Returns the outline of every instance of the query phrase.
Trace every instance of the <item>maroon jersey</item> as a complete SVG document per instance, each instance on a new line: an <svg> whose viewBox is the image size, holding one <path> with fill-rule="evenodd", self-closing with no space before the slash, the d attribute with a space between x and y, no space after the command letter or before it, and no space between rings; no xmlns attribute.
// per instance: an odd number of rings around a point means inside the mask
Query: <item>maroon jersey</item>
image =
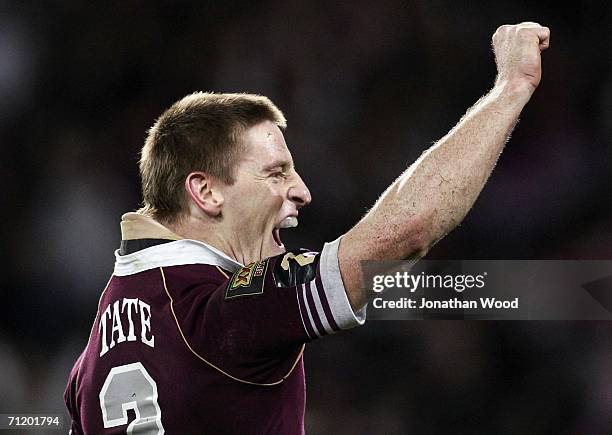
<svg viewBox="0 0 612 435"><path fill-rule="evenodd" d="M364 323L365 311L353 313L341 281L337 257L338 241L326 244L321 253L294 251L244 266L204 243L192 240L181 240L154 221L132 213L124 216L122 249L117 252L114 273L102 294L88 343L71 372L64 398L72 418L72 433L113 434L135 433L152 434L300 434L304 432L305 385L302 352L307 341Z"/></svg>

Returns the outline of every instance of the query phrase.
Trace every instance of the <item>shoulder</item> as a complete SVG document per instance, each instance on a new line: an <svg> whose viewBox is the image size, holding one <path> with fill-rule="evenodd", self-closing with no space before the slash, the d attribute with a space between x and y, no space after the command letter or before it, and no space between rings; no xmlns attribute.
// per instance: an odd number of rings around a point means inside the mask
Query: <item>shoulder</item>
<svg viewBox="0 0 612 435"><path fill-rule="evenodd" d="M261 294L266 285L274 287L293 287L313 280L316 276L319 259L319 253L305 249L296 249L277 256L254 262L237 270L228 281L225 294L226 299L249 295Z"/></svg>

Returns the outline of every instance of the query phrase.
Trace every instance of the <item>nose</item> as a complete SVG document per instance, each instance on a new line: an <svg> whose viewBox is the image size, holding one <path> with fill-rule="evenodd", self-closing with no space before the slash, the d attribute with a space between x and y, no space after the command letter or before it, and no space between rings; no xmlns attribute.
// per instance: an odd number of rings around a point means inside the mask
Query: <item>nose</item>
<svg viewBox="0 0 612 435"><path fill-rule="evenodd" d="M289 188L288 193L289 200L295 203L298 209L309 204L312 199L310 192L306 185L300 176L296 172L296 182Z"/></svg>

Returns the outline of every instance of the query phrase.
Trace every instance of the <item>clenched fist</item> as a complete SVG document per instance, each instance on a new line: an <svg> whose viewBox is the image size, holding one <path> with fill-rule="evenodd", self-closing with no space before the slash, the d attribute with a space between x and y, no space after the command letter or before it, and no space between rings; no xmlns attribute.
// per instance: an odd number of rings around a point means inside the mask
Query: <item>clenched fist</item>
<svg viewBox="0 0 612 435"><path fill-rule="evenodd" d="M498 73L496 80L496 85L505 85L514 90L533 92L540 82L541 76L541 61L540 52L549 47L550 29L533 22L526 22L515 25L504 25L498 28L491 39L495 55Z"/></svg>

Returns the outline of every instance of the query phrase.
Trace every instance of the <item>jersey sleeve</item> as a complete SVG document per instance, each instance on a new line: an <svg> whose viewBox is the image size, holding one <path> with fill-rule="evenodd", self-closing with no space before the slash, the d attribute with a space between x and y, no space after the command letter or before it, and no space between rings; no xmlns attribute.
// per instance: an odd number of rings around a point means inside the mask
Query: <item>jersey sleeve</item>
<svg viewBox="0 0 612 435"><path fill-rule="evenodd" d="M351 307L341 277L338 262L339 239L325 245L321 253L303 250L292 251L251 264L238 270L212 292L199 314L196 341L200 354L219 367L248 366L250 374L266 367L271 367L286 359L306 342L363 324L366 313L365 307L355 313Z"/></svg>

